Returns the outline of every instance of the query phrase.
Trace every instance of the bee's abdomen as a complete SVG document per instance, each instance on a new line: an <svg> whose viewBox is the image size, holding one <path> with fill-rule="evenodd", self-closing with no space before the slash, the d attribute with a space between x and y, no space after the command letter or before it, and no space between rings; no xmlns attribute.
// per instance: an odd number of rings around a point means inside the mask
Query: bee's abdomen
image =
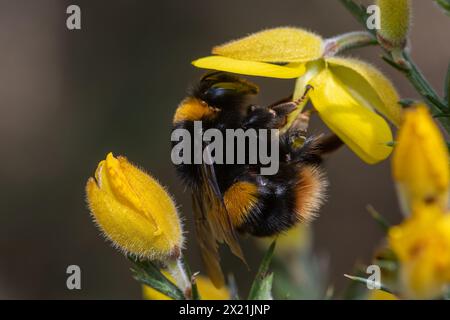
<svg viewBox="0 0 450 320"><path fill-rule="evenodd" d="M260 237L271 236L284 232L302 222L310 222L316 215L324 199L327 183L320 167L312 165L302 165L294 167L280 167L280 171L275 176L259 176L255 178L257 189L255 198L257 201L252 200L251 206L240 206L241 210L240 214L241 220L231 220L242 223L234 225L239 231Z"/></svg>
<svg viewBox="0 0 450 320"><path fill-rule="evenodd" d="M228 188L224 194L223 200L232 224L235 228L245 224L245 222L250 220L255 211L258 211L259 202L258 185L248 181L240 181L233 184Z"/></svg>

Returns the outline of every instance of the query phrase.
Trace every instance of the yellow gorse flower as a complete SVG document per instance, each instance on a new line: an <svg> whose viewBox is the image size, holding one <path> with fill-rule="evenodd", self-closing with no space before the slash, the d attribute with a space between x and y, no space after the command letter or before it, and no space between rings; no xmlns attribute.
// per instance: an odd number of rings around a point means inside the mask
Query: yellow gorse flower
<svg viewBox="0 0 450 320"><path fill-rule="evenodd" d="M412 110L405 112L405 120L399 131L398 139L393 158L393 175L398 187L399 193L403 208L407 212L417 204L426 203L436 203L443 209L447 208L448 200L450 175L448 150L444 140L439 129L433 120L428 110L424 105L420 105Z"/></svg>
<svg viewBox="0 0 450 320"><path fill-rule="evenodd" d="M407 298L429 299L441 297L446 285L450 284L450 215L435 205L418 205L415 209L412 216L403 222L401 225L391 228L389 232L389 245L396 254L401 264L400 278L401 290L402 294Z"/></svg>
<svg viewBox="0 0 450 320"><path fill-rule="evenodd" d="M86 188L87 200L94 219L98 226L112 243L124 252L147 258L163 260L178 255L183 243L183 238L181 224L176 207L171 197L166 191L155 179L129 163L126 158L122 157L115 158L110 152L104 160L100 162L95 173L95 178L89 178Z"/></svg>
<svg viewBox="0 0 450 320"><path fill-rule="evenodd" d="M449 184L449 176L448 151L440 131L434 122L426 106L421 104L405 112L404 121L399 131L398 139L393 158L393 175L399 191L399 196L404 210L407 214L412 213L403 223L389 229L389 246L395 253L400 263L400 293L407 298L431 299L441 297L445 288L450 282L450 215L447 211Z"/></svg>
<svg viewBox="0 0 450 320"><path fill-rule="evenodd" d="M370 292L367 298L367 300L398 300L398 298L394 295L385 291L381 290L370 290Z"/></svg>
<svg viewBox="0 0 450 320"><path fill-rule="evenodd" d="M311 84L314 88L310 94L311 100L321 119L364 161L371 164L384 160L390 155L392 148L388 145L393 141L391 129L388 124L379 113L396 125L401 122L402 114L398 94L389 80L373 66L355 59L331 57L327 49L327 42L316 34L297 28L276 28L259 32L244 38L216 47L212 51L215 55L199 59L192 63L196 67L249 75L277 78L297 78L294 99L301 97L305 91L306 85ZM288 126L292 122L307 102L307 101L289 116Z"/></svg>
<svg viewBox="0 0 450 320"><path fill-rule="evenodd" d="M198 276L196 279L197 286L200 296L202 300L230 300L230 294L229 290L225 286L219 289L216 288L209 278L202 276ZM144 285L142 287L143 295L144 299L149 300L171 300L173 299L148 286ZM173 277L167 272L163 271L163 273L170 281L174 281Z"/></svg>
<svg viewBox="0 0 450 320"><path fill-rule="evenodd" d="M380 8L381 22L381 27L378 31L378 37L381 44L389 50L397 48L402 48L406 45L408 32L410 27L411 9L411 0L377 0L376 3Z"/></svg>
<svg viewBox="0 0 450 320"><path fill-rule="evenodd" d="M293 228L282 234L273 237L259 238L254 238L258 246L265 250L267 250L275 239L277 241L276 246L275 255L280 256L286 256L290 255L294 252L303 252L307 250L311 245L311 231L310 226L304 224L300 224Z"/></svg>

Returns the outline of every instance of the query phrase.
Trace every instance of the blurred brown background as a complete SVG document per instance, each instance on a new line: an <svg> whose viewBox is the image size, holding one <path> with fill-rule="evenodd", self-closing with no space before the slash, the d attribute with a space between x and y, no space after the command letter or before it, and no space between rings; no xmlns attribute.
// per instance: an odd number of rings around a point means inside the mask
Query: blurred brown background
<svg viewBox="0 0 450 320"><path fill-rule="evenodd" d="M108 151L126 156L151 172L170 189L181 206L189 234L187 255L195 271L201 268L192 230L189 195L181 188L170 162L170 121L177 104L183 97L189 84L203 73L190 65L191 60L208 54L212 46L260 29L283 25L301 26L316 31L326 37L361 28L350 15L336 0L242 1L143 1L124 0L118 1L0 0L0 141L2 153L0 169L1 199L0 226L0 298L64 298L140 298L140 287L130 276L128 261L105 242L91 221L84 199L84 184ZM345 148L327 162L331 184L329 201L313 225L316 252L329 257L330 267L329 280L340 290L347 284L342 274L350 272L356 261L368 262L373 251L382 239L382 234L364 207L371 203L394 223L401 220L387 162L376 166L367 166ZM450 56L449 28L450 21L431 1L415 0L412 39L412 55L435 87L441 89ZM371 48L351 52L380 66L394 81L403 97L417 97L408 82L379 60L380 49ZM260 103L271 102L288 94L293 87L293 81L254 79L262 88ZM82 30L70 31L66 28L66 7L77 3L82 9ZM66 290L66 266L78 264L82 271L82 291ZM237 260L226 255L228 263L237 274L240 285L244 290L253 276ZM244 240L252 266L262 257L261 251L249 250L252 241ZM312 132L321 132L319 126Z"/></svg>

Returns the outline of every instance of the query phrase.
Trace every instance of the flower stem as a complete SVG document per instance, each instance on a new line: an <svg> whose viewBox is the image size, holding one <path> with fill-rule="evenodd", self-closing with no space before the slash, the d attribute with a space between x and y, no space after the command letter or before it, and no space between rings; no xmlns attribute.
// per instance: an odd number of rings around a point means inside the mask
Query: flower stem
<svg viewBox="0 0 450 320"><path fill-rule="evenodd" d="M169 272L173 277L175 280L177 286L182 290L184 294L186 299L191 299L192 297L192 293L191 282L187 274L185 269L181 258L174 258L167 263L167 267Z"/></svg>
<svg viewBox="0 0 450 320"><path fill-rule="evenodd" d="M404 50L400 52L403 59L393 59L391 53L385 50L389 55L382 58L393 67L403 73L429 106L433 113L437 115L449 113L449 108L443 99L438 95L429 82L422 73L405 48ZM366 29L367 27L366 21L368 16L364 6L356 4L353 0L339 0L355 17ZM438 117L438 119L447 132L450 133L450 118L446 117ZM367 30L374 35L376 34L376 30Z"/></svg>
<svg viewBox="0 0 450 320"><path fill-rule="evenodd" d="M342 34L332 38L326 39L325 43L324 56L329 57L341 53L346 50L372 45L376 45L378 43L376 38L370 33L365 31L355 31Z"/></svg>

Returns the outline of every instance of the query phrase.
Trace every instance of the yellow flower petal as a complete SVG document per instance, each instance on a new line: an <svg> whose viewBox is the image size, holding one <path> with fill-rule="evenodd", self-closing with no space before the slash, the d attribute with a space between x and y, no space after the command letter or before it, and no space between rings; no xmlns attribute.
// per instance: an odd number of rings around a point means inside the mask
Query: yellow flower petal
<svg viewBox="0 0 450 320"><path fill-rule="evenodd" d="M197 283L200 296L201 296L202 300L229 300L230 298L230 293L226 286L221 287L223 288L217 289L209 278L203 276L199 276L197 279Z"/></svg>
<svg viewBox="0 0 450 320"><path fill-rule="evenodd" d="M382 290L371 290L369 295L368 300L398 300L398 298L394 295L390 293L386 292Z"/></svg>
<svg viewBox="0 0 450 320"><path fill-rule="evenodd" d="M213 48L212 53L219 55L241 60L281 63L284 62L306 62L320 58L323 53L323 41L321 37L313 33L297 28L283 27L261 31L240 39L232 41L217 47Z"/></svg>
<svg viewBox="0 0 450 320"><path fill-rule="evenodd" d="M193 61L192 63L195 67L229 72L234 73L255 76L260 76L265 77L287 79L296 78L302 75L305 71L304 65L300 64L290 64L282 66L268 63L251 61L239 60L231 58L219 56L209 56Z"/></svg>
<svg viewBox="0 0 450 320"><path fill-rule="evenodd" d="M356 59L342 58L337 58L333 57L328 59L329 67L332 71L348 88L359 102L372 108L379 112L397 126L400 125L402 118L402 109L399 103L400 98L394 86L381 72L371 65Z"/></svg>
<svg viewBox="0 0 450 320"><path fill-rule="evenodd" d="M219 289L215 287L209 278L200 275L196 278L198 290L202 300L230 300L230 292L225 286ZM144 299L151 300L172 300L171 298L159 292L148 286L144 285L142 287ZM174 282L173 278L168 272L164 271L162 272L170 281Z"/></svg>
<svg viewBox="0 0 450 320"><path fill-rule="evenodd" d="M310 94L311 99L315 108L326 125L344 141L361 159L370 164L374 164L387 158L393 149L386 145L392 141L392 134L390 128L383 118L367 108L359 104L341 81L331 73L330 69L325 69L313 79L310 84L314 87Z"/></svg>
<svg viewBox="0 0 450 320"><path fill-rule="evenodd" d="M448 150L440 131L429 114L427 107L422 105L414 109L405 112L405 120L399 132L396 146L392 162L394 179L397 183L403 202L404 208L407 212L416 203L435 201L443 208L447 208L450 176Z"/></svg>
<svg viewBox="0 0 450 320"><path fill-rule="evenodd" d="M183 239L181 225L174 202L162 186L157 183L154 179L132 165L123 157L116 158L110 153L105 160L100 163L95 175L97 179L89 178L86 188L87 199L93 216L99 227L104 233L116 246L122 250L136 255L153 259L164 259L175 253L182 247Z"/></svg>
<svg viewBox="0 0 450 320"><path fill-rule="evenodd" d="M148 300L173 300L172 298L146 285L142 285L142 293L143 299ZM171 282L174 282L173 278L170 278ZM166 275L165 273L166 277L168 277L167 273Z"/></svg>
<svg viewBox="0 0 450 320"><path fill-rule="evenodd" d="M305 95L307 86L315 76L321 72L325 67L325 61L322 59L314 61L305 64L306 71L301 77L297 78L293 95L293 101L298 100ZM297 118L309 101L306 97L302 102L299 103L296 109L289 114L286 124L280 129L280 133L286 132Z"/></svg>

